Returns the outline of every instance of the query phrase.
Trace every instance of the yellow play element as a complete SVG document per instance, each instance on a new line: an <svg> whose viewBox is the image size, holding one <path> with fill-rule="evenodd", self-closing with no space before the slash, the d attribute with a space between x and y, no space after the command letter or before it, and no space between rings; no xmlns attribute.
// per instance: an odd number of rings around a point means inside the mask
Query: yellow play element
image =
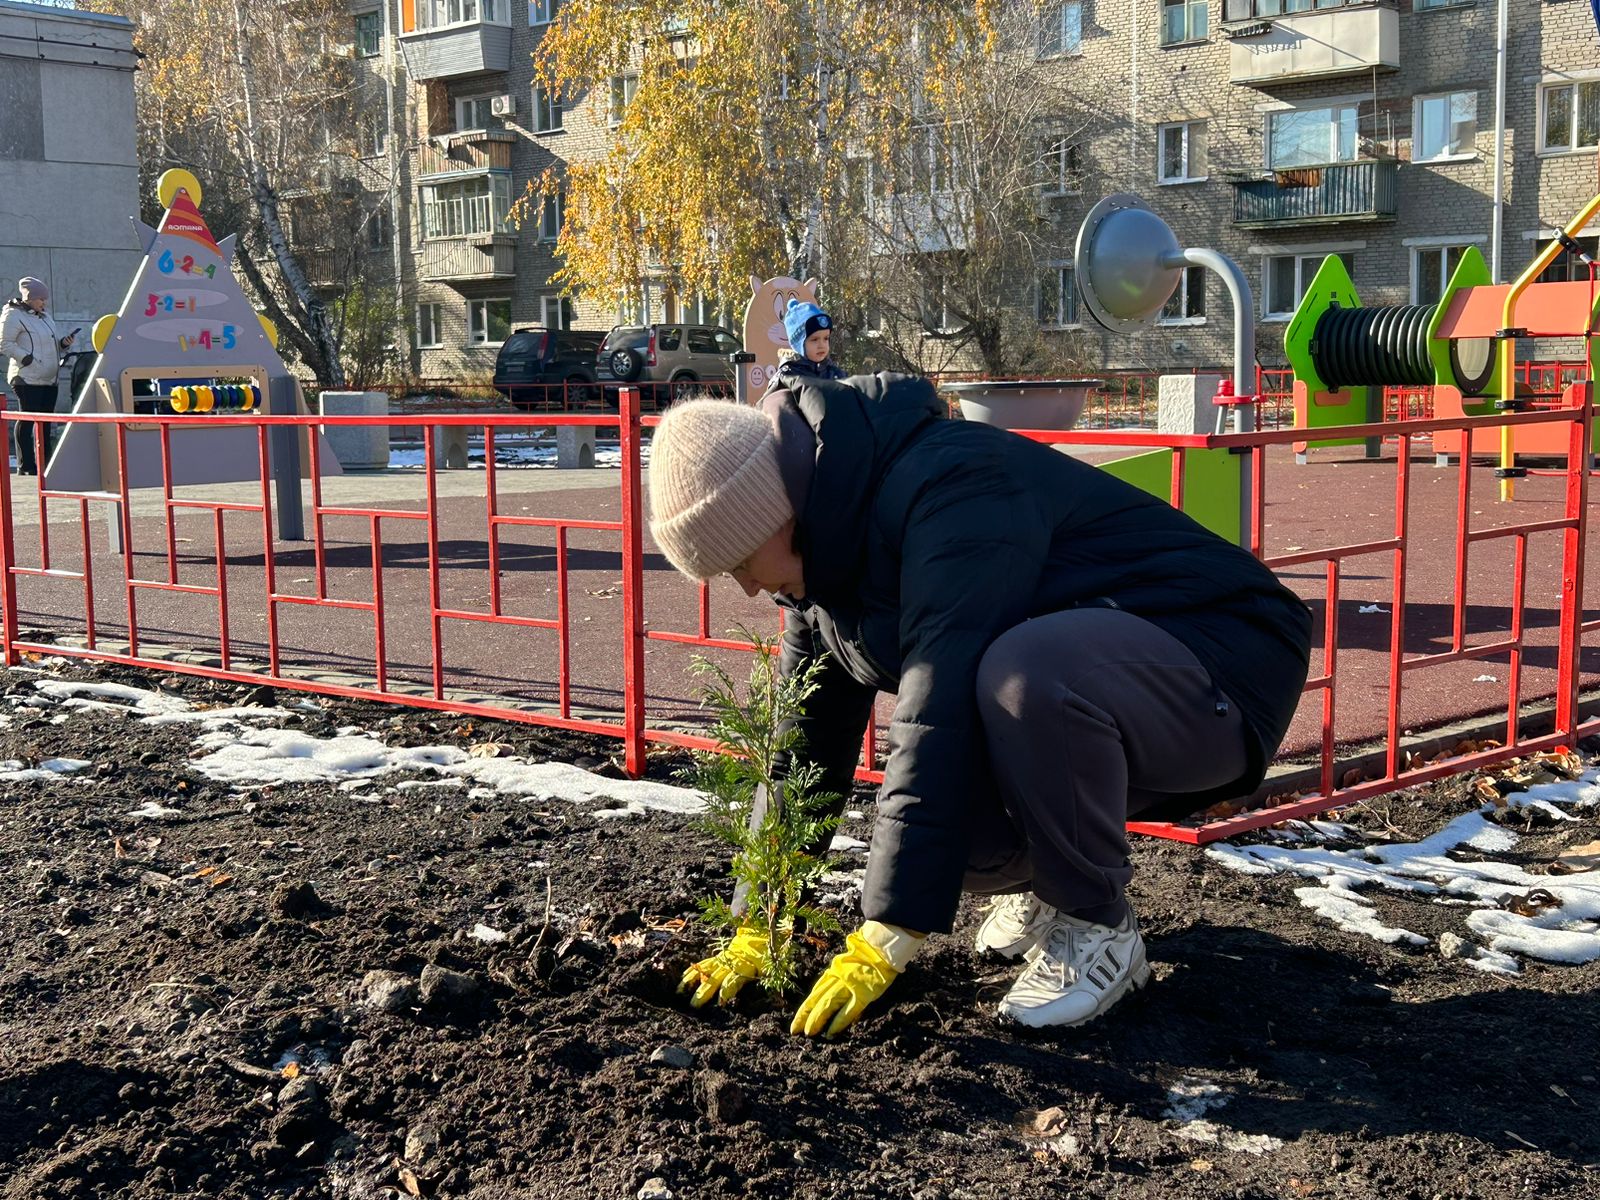
<svg viewBox="0 0 1600 1200"><path fill-rule="evenodd" d="M106 347L109 343L117 321L117 314L105 314L97 320L91 330L91 342L96 353L104 353Z"/></svg>
<svg viewBox="0 0 1600 1200"><path fill-rule="evenodd" d="M276 349L279 343L279 335L275 322L263 314L257 313L258 319L271 345Z"/></svg>
<svg viewBox="0 0 1600 1200"><path fill-rule="evenodd" d="M202 190L198 180L190 171L180 168L172 168L162 174L158 181L157 190L158 200L164 209L171 209L179 190L186 191L191 202L198 208L202 200Z"/></svg>

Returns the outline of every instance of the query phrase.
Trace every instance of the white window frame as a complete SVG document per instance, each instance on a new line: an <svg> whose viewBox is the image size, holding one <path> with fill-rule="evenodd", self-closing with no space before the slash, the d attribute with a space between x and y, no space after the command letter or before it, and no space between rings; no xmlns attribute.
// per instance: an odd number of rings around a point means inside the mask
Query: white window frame
<svg viewBox="0 0 1600 1200"><path fill-rule="evenodd" d="M1262 252L1261 283L1261 321L1266 322L1285 322L1291 319L1305 293L1306 289L1324 259L1330 255L1353 256L1360 247L1341 246L1327 249L1281 248ZM1272 261L1288 257L1295 258L1295 282L1292 306L1288 309L1272 309Z"/></svg>
<svg viewBox="0 0 1600 1200"><path fill-rule="evenodd" d="M443 349L442 306L439 302L422 302L417 305L416 322L417 350ZM425 333L424 313L428 314L426 325L429 332Z"/></svg>
<svg viewBox="0 0 1600 1200"><path fill-rule="evenodd" d="M553 23L559 10L559 0L528 0L528 22L530 27L542 27Z"/></svg>
<svg viewBox="0 0 1600 1200"><path fill-rule="evenodd" d="M1539 87L1537 111L1538 127L1536 145L1538 155L1588 154L1596 150L1596 143L1578 143L1578 100L1583 88L1600 88L1600 76L1586 71L1546 80ZM1564 88L1571 91L1568 140L1565 145L1551 146L1546 139L1548 124L1548 107L1551 94Z"/></svg>
<svg viewBox="0 0 1600 1200"><path fill-rule="evenodd" d="M1190 307L1189 300L1198 293L1201 312L1196 315L1165 316L1165 305L1156 323L1164 327L1198 326L1207 323L1207 315L1205 310L1207 269L1197 266L1188 266L1181 271L1178 285L1173 297L1180 297L1180 312Z"/></svg>
<svg viewBox="0 0 1600 1200"><path fill-rule="evenodd" d="M355 54L358 58L367 58L378 57L382 52L384 28L382 9L374 9L356 13L353 16L354 29L353 38ZM373 18L377 18L377 41L370 53L363 50L361 38L362 23Z"/></svg>
<svg viewBox="0 0 1600 1200"><path fill-rule="evenodd" d="M923 321L923 337L957 333L963 326L951 324L950 317L949 303L942 286L937 297L939 307L937 324ZM932 306L927 303L928 297L925 295L920 306L920 315L927 317Z"/></svg>
<svg viewBox="0 0 1600 1200"><path fill-rule="evenodd" d="M375 110L360 111L358 118L358 143L359 156L363 158L382 158L387 152L388 131L386 114Z"/></svg>
<svg viewBox="0 0 1600 1200"><path fill-rule="evenodd" d="M500 171L466 176L459 179L436 179L420 186L424 241L433 241L506 232L509 221L511 180L509 174ZM481 191L476 185L481 183L485 185Z"/></svg>
<svg viewBox="0 0 1600 1200"><path fill-rule="evenodd" d="M1464 89L1455 91L1419 95L1414 98L1413 113L1412 162L1417 163L1433 163L1470 161L1479 158L1476 146L1478 132L1477 121L1477 91ZM1470 97L1472 106L1472 135L1469 141L1469 149L1462 151L1445 150L1429 155L1424 155L1421 148L1424 124L1424 108L1429 103L1443 101L1447 108L1447 117L1454 100L1461 96Z"/></svg>
<svg viewBox="0 0 1600 1200"><path fill-rule="evenodd" d="M539 299L540 324L548 329L561 330L570 329L577 318L570 298L559 294L542 294ZM555 314L555 322L551 320L552 308Z"/></svg>
<svg viewBox="0 0 1600 1200"><path fill-rule="evenodd" d="M608 96L608 127L612 129L618 128L622 123L626 108L631 104L637 93L639 78L638 72L630 71L611 75ZM622 104L618 107L618 92L619 84L622 90Z"/></svg>
<svg viewBox="0 0 1600 1200"><path fill-rule="evenodd" d="M1042 183L1040 194L1045 197L1059 197L1076 196L1082 194L1084 143L1064 134L1046 134L1041 140L1045 148L1041 154L1041 167L1048 167L1052 181ZM1075 156L1077 160L1076 170L1070 163Z"/></svg>
<svg viewBox="0 0 1600 1200"><path fill-rule="evenodd" d="M1263 131L1264 141L1263 160L1268 171L1303 169L1359 161L1361 156L1360 112L1359 103L1351 100L1281 107L1267 112ZM1279 165L1273 161L1273 125L1278 118L1293 114L1321 112L1328 114L1327 124L1329 153L1322 161ZM1350 157L1341 159L1339 132L1342 126L1339 114L1347 110L1354 113L1354 134Z"/></svg>
<svg viewBox="0 0 1600 1200"><path fill-rule="evenodd" d="M1036 57L1040 59L1077 56L1082 54L1082 27L1083 7L1082 0L1054 0L1040 11L1040 21L1036 46Z"/></svg>
<svg viewBox="0 0 1600 1200"><path fill-rule="evenodd" d="M1457 240L1435 240L1409 245L1410 271L1410 304L1436 303L1443 293L1454 270L1449 263L1450 253L1454 251L1461 255L1475 242L1471 237ZM1426 300L1418 298L1422 295L1422 256L1434 254L1439 256L1437 267L1441 272L1436 295Z"/></svg>
<svg viewBox="0 0 1600 1200"><path fill-rule="evenodd" d="M564 112L562 99L557 91L535 82L531 87L532 107L531 124L532 132L539 135L548 135L563 132L564 126ZM548 124L540 123L547 118Z"/></svg>
<svg viewBox="0 0 1600 1200"><path fill-rule="evenodd" d="M461 25L485 23L489 24L510 25L509 0L420 0L416 8L417 29L438 29Z"/></svg>
<svg viewBox="0 0 1600 1200"><path fill-rule="evenodd" d="M506 308L506 334L510 333L512 324L511 313L511 300L510 296L498 297L471 298L467 303L467 321L468 337L467 346L472 347L497 347L503 344L504 339L497 341L489 340L488 306L492 304L504 304ZM480 325L479 316L480 312L482 317Z"/></svg>
<svg viewBox="0 0 1600 1200"><path fill-rule="evenodd" d="M547 194L542 197L539 222L538 241L542 243L553 243L557 241L564 223L566 198L563 190L553 194Z"/></svg>
<svg viewBox="0 0 1600 1200"><path fill-rule="evenodd" d="M1188 45L1205 41L1209 39L1209 0L1161 0L1158 11L1159 24L1158 31L1158 43L1162 46ZM1179 8L1184 11L1183 36L1169 40L1166 36L1168 25L1167 12ZM1196 31L1195 13L1200 15L1200 23L1203 27Z"/></svg>
<svg viewBox="0 0 1600 1200"><path fill-rule="evenodd" d="M1055 260L1042 264L1043 270L1036 280L1034 300L1035 318L1042 330L1073 330L1082 328L1081 305L1076 284L1075 264L1070 260ZM1047 279L1052 280L1057 288L1056 307L1058 319L1055 323L1045 323L1043 311L1043 285Z"/></svg>
<svg viewBox="0 0 1600 1200"><path fill-rule="evenodd" d="M492 114L490 110L494 96L490 94L476 94L457 97L455 101L455 130L462 132L502 128L502 122ZM485 123L467 124L466 113L468 106L481 106L481 111L486 119Z"/></svg>
<svg viewBox="0 0 1600 1200"><path fill-rule="evenodd" d="M1189 121L1164 123L1157 126L1157 157L1158 185L1165 186L1203 182L1208 179L1208 166L1203 167L1201 174L1193 174L1193 132L1195 127L1199 127L1201 134L1201 158L1207 157L1205 140L1206 122L1203 118ZM1168 177L1163 173L1166 159L1165 142L1168 131L1181 130L1182 144L1182 171L1180 175Z"/></svg>
<svg viewBox="0 0 1600 1200"><path fill-rule="evenodd" d="M369 215L366 223L367 247L368 251L392 250L394 234L391 203L386 198Z"/></svg>

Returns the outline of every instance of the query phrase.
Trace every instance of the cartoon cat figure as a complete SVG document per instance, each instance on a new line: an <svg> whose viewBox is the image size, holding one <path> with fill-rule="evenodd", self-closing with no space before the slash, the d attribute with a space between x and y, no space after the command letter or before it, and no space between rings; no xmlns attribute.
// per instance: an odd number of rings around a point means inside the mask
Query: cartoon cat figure
<svg viewBox="0 0 1600 1200"><path fill-rule="evenodd" d="M743 328L743 348L755 356L755 361L745 366L748 388L747 394L752 400L761 395L779 365L781 351L790 349L783 325L783 315L791 301L797 299L816 303L818 281L814 278L801 282L791 277L776 277L763 283L754 274L750 278L752 297L747 308Z"/></svg>

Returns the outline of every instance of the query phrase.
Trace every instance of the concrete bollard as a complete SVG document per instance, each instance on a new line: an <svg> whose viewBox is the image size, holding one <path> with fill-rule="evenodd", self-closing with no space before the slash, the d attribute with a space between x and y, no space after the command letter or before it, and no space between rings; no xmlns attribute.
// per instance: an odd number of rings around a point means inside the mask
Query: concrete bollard
<svg viewBox="0 0 1600 1200"><path fill-rule="evenodd" d="M390 444L390 430L388 425L366 425L360 426L328 425L321 430L343 469L347 471L384 470L389 466ZM388 412L388 396L382 391L347 392L325 391L320 394L320 415L325 416L386 416Z"/></svg>
<svg viewBox="0 0 1600 1200"><path fill-rule="evenodd" d="M469 425L443 425L434 427L434 469L465 470L469 464L468 443Z"/></svg>
<svg viewBox="0 0 1600 1200"><path fill-rule="evenodd" d="M1158 433L1183 435L1212 434L1215 430L1216 406L1212 403L1222 379L1220 374L1162 375L1159 380L1158 407Z"/></svg>
<svg viewBox="0 0 1600 1200"><path fill-rule="evenodd" d="M596 428L592 426L574 426L565 425L557 427L557 468L589 469L595 466Z"/></svg>

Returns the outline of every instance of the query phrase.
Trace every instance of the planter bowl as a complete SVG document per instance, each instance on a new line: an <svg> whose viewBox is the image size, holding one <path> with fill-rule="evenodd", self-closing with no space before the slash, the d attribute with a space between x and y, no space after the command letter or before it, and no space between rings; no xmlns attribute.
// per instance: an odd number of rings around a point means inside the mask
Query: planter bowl
<svg viewBox="0 0 1600 1200"><path fill-rule="evenodd" d="M1070 430L1081 416L1089 392L1101 386L1099 380L1062 379L1058 380L980 381L946 384L941 388L957 397L964 419L1018 430Z"/></svg>

